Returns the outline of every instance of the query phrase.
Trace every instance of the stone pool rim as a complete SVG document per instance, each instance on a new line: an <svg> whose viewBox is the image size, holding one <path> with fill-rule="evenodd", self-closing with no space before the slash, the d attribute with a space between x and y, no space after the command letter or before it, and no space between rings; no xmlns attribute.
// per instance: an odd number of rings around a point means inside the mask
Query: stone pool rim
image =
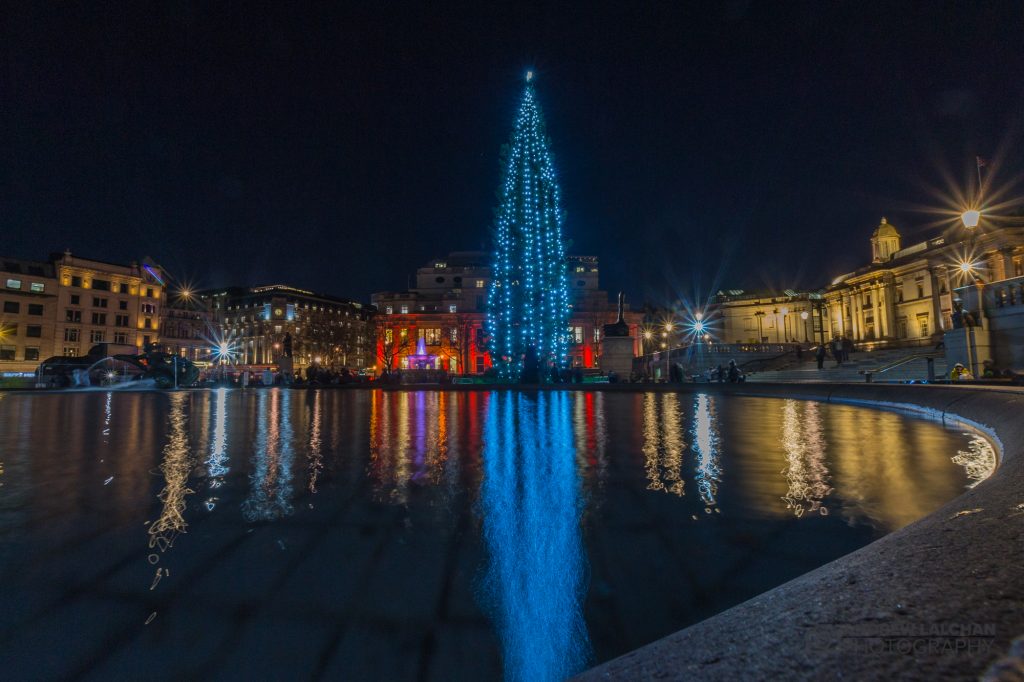
<svg viewBox="0 0 1024 682"><path fill-rule="evenodd" d="M1011 640L1024 632L1024 536L1024 391L924 385L845 384L767 384L672 386L684 392L710 392L741 396L798 399L900 411L979 431L995 445L999 462L992 475L927 516L864 547L701 622L584 672L579 679L817 679L976 678L1005 653ZM984 635L961 638L944 635L942 629L967 625Z"/></svg>

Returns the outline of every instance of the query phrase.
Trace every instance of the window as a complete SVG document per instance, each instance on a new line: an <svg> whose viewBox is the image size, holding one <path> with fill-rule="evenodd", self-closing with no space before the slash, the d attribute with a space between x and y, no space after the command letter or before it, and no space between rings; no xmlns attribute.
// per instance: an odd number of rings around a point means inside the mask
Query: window
<svg viewBox="0 0 1024 682"><path fill-rule="evenodd" d="M63 349L63 355L66 357L72 357L77 355L77 347L71 347L65 346Z"/></svg>
<svg viewBox="0 0 1024 682"><path fill-rule="evenodd" d="M115 326L120 327L129 327L130 323L129 315L116 314L115 317Z"/></svg>
<svg viewBox="0 0 1024 682"><path fill-rule="evenodd" d="M402 328L400 331L400 338L403 342L404 341L408 338L408 328Z"/></svg>
<svg viewBox="0 0 1024 682"><path fill-rule="evenodd" d="M478 278L475 282L475 287L478 288L483 288L484 286L484 280Z"/></svg>
<svg viewBox="0 0 1024 682"><path fill-rule="evenodd" d="M143 338L143 344L144 346L148 346L151 342L151 337L148 335L144 335Z"/></svg>
<svg viewBox="0 0 1024 682"><path fill-rule="evenodd" d="M18 302L10 301L5 301L3 305L3 312L16 314L20 312L20 305Z"/></svg>
<svg viewBox="0 0 1024 682"><path fill-rule="evenodd" d="M569 335L569 339L571 343L579 344L583 343L583 326L568 326Z"/></svg>
<svg viewBox="0 0 1024 682"><path fill-rule="evenodd" d="M147 298L153 298L154 296L154 290L151 286L146 289L146 294L145 294Z"/></svg>
<svg viewBox="0 0 1024 682"><path fill-rule="evenodd" d="M129 292L129 287L127 283L120 283L118 287L118 292L124 294L128 294Z"/></svg>
<svg viewBox="0 0 1024 682"><path fill-rule="evenodd" d="M82 319L81 315L82 315L81 311L77 310L66 310L65 321L68 322L73 322L80 323Z"/></svg>
<svg viewBox="0 0 1024 682"><path fill-rule="evenodd" d="M435 282L439 284L444 283L445 281L445 277L441 276L439 276L435 278Z"/></svg>
<svg viewBox="0 0 1024 682"><path fill-rule="evenodd" d="M435 262L434 267L437 269L442 269L447 267L447 266L446 262L444 262L438 261L440 262Z"/></svg>
<svg viewBox="0 0 1024 682"><path fill-rule="evenodd" d="M93 307L107 308L108 300L107 298L94 297L92 303Z"/></svg>
<svg viewBox="0 0 1024 682"><path fill-rule="evenodd" d="M401 314L408 314L409 310L409 309L408 305L402 305L400 309Z"/></svg>
<svg viewBox="0 0 1024 682"><path fill-rule="evenodd" d="M24 351L24 359L27 361L38 361L40 357L38 347L26 347Z"/></svg>
<svg viewBox="0 0 1024 682"><path fill-rule="evenodd" d="M385 329L385 333L384 335L385 339L385 343L389 344L393 342L393 330L389 328Z"/></svg>
<svg viewBox="0 0 1024 682"><path fill-rule="evenodd" d="M864 303L862 307L867 308L872 306L871 298L871 294L869 293L864 295Z"/></svg>
<svg viewBox="0 0 1024 682"><path fill-rule="evenodd" d="M92 313L92 325L106 325L106 321L107 317L105 313Z"/></svg>
<svg viewBox="0 0 1024 682"><path fill-rule="evenodd" d="M28 314L35 316L42 316L44 312L44 308L42 304L28 304Z"/></svg>
<svg viewBox="0 0 1024 682"><path fill-rule="evenodd" d="M18 336L18 324L0 324L0 332L2 332L3 336L9 337Z"/></svg>
<svg viewBox="0 0 1024 682"><path fill-rule="evenodd" d="M900 318L897 322L897 336L902 339L908 337L908 324L906 318Z"/></svg>
<svg viewBox="0 0 1024 682"><path fill-rule="evenodd" d="M72 294L71 296L70 294L70 304L73 305L79 305L80 303L80 296L76 294Z"/></svg>
<svg viewBox="0 0 1024 682"><path fill-rule="evenodd" d="M127 333L123 332L115 332L114 337L114 343L117 344L128 345L128 337Z"/></svg>
<svg viewBox="0 0 1024 682"><path fill-rule="evenodd" d="M15 355L16 347L12 345L0 345L0 360L8 360L12 361L15 359Z"/></svg>
<svg viewBox="0 0 1024 682"><path fill-rule="evenodd" d="M42 326L40 325L26 325L26 337L35 338L41 338Z"/></svg>
<svg viewBox="0 0 1024 682"><path fill-rule="evenodd" d="M34 282L30 284L30 291L34 293L43 293L45 290L45 284L43 283Z"/></svg>
<svg viewBox="0 0 1024 682"><path fill-rule="evenodd" d="M103 343L104 339L104 332L101 330L92 330L90 333L90 343Z"/></svg>
<svg viewBox="0 0 1024 682"><path fill-rule="evenodd" d="M80 330L76 328L66 328L64 331L64 342L78 342L80 339Z"/></svg>
<svg viewBox="0 0 1024 682"><path fill-rule="evenodd" d="M458 328L453 327L449 329L449 338L452 343L456 343L458 340Z"/></svg>
<svg viewBox="0 0 1024 682"><path fill-rule="evenodd" d="M437 345L440 343L441 335L441 330L438 328L425 328L427 329L420 328L418 332L419 337L424 339L424 340L427 345Z"/></svg>
<svg viewBox="0 0 1024 682"><path fill-rule="evenodd" d="M141 310L143 314L152 315L156 312L155 304L147 303L141 304Z"/></svg>
<svg viewBox="0 0 1024 682"><path fill-rule="evenodd" d="M600 343L601 339L601 329L598 327L594 327L593 332L593 341L595 344Z"/></svg>
<svg viewBox="0 0 1024 682"><path fill-rule="evenodd" d="M111 291L111 285L110 281L106 280L94 279L91 287L95 290L106 291Z"/></svg>
<svg viewBox="0 0 1024 682"><path fill-rule="evenodd" d="M128 302L123 300L122 300L118 302L118 309L121 310L126 311L128 308Z"/></svg>
<svg viewBox="0 0 1024 682"><path fill-rule="evenodd" d="M917 315L917 321L920 331L920 336L929 336L930 332L929 325L929 317L927 313Z"/></svg>
<svg viewBox="0 0 1024 682"><path fill-rule="evenodd" d="M82 278L79 276L71 276L71 287L82 287Z"/></svg>
<svg viewBox="0 0 1024 682"><path fill-rule="evenodd" d="M13 279L6 279L6 287L9 289L14 289L19 290L22 288L22 284L21 280Z"/></svg>
<svg viewBox="0 0 1024 682"><path fill-rule="evenodd" d="M456 313L457 311L457 305L453 304L449 306L449 313Z"/></svg>
<svg viewBox="0 0 1024 682"><path fill-rule="evenodd" d="M922 282L917 282L917 297L922 299L925 295L924 290L924 286Z"/></svg>

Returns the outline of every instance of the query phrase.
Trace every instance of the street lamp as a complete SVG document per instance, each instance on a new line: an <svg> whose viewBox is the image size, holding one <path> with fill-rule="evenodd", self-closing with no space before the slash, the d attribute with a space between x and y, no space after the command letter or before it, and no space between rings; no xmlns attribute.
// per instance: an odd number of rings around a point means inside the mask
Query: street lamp
<svg viewBox="0 0 1024 682"><path fill-rule="evenodd" d="M972 209L963 212L960 217L965 228L969 229L973 229L977 227L979 223L981 215L980 211Z"/></svg>
<svg viewBox="0 0 1024 682"><path fill-rule="evenodd" d="M809 317L809 313L805 310L800 313L801 320L803 321L804 332L805 340L804 338L805 343L809 342L808 329L807 321Z"/></svg>
<svg viewBox="0 0 1024 682"><path fill-rule="evenodd" d="M673 328L673 323L669 320L665 325L665 332L663 332L663 336L666 340L663 346L665 346L665 369L666 373L665 378L666 383L670 381L670 357L671 351L669 335Z"/></svg>

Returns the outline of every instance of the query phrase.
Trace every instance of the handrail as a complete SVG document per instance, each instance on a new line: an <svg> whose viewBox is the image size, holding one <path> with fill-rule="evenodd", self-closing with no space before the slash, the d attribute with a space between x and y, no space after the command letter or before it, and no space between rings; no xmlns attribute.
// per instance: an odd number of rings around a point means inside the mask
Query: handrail
<svg viewBox="0 0 1024 682"><path fill-rule="evenodd" d="M934 381L934 359L944 357L944 353L932 352L912 354L878 368L862 370L859 373L865 376L867 382L871 383L873 375L882 373L916 360L923 359L927 360L928 370L928 381Z"/></svg>

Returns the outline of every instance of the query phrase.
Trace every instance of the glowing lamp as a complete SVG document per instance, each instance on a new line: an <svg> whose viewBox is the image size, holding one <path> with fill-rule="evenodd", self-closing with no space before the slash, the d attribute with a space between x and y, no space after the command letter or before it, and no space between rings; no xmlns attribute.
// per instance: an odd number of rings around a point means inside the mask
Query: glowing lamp
<svg viewBox="0 0 1024 682"><path fill-rule="evenodd" d="M980 218L980 212L976 210L967 210L960 215L961 219L965 228L972 229L978 226Z"/></svg>
<svg viewBox="0 0 1024 682"><path fill-rule="evenodd" d="M705 324L702 320L697 320L694 325L694 329L697 334L702 334L705 329Z"/></svg>
<svg viewBox="0 0 1024 682"><path fill-rule="evenodd" d="M534 73L531 69L526 72L525 78L527 82L533 81L532 80L534 76Z"/></svg>
<svg viewBox="0 0 1024 682"><path fill-rule="evenodd" d="M789 311L788 307L784 306L785 307L782 307L780 311L783 316L784 316L788 315Z"/></svg>
<svg viewBox="0 0 1024 682"><path fill-rule="evenodd" d="M961 271L966 274L972 272L974 269L974 264L968 261L961 261L958 266Z"/></svg>
<svg viewBox="0 0 1024 682"><path fill-rule="evenodd" d="M809 316L808 312L803 310L800 314L801 319L803 320L807 320Z"/></svg>

